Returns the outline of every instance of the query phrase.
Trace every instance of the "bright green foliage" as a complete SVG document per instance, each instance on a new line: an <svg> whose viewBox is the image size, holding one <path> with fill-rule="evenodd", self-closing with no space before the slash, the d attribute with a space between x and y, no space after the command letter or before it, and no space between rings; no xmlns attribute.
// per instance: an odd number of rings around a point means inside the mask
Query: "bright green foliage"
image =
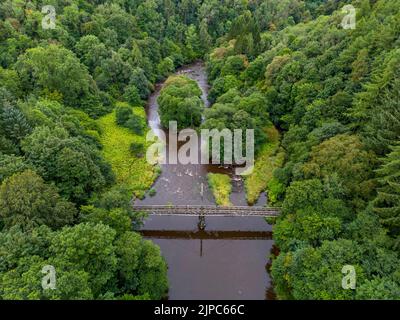
<svg viewBox="0 0 400 320"><path fill-rule="evenodd" d="M344 30L341 26L343 2L321 1L271 1L257 3L254 9L245 10L232 20L232 28L206 58L210 85L209 98L213 105L205 113L204 128L231 128L235 126L255 128L257 154L254 173L246 179L247 197L253 202L267 187L270 204L282 199L282 215L278 218L274 227L274 238L281 251L280 255L273 263L273 276L279 298L314 299L339 299L384 298L393 299L400 285L396 264L398 260L398 247L393 251L393 244L398 245L397 204L396 152L390 146L397 146L399 141L398 75L399 55L398 43L399 29L394 26L399 22L400 6L396 1L361 1L353 4L357 9L357 30ZM278 166L267 165L265 159L278 154L267 148L262 139L257 139L257 130L270 126L270 122L280 130L281 142L276 143L275 150L284 149ZM341 269L344 264L353 264L357 271L357 290L344 291L341 287ZM355 254L351 259L341 259L346 250ZM392 152L382 163L376 159ZM248 122L245 115L238 110L247 112L253 122ZM389 238L384 228L389 228Z"/></svg>
<svg viewBox="0 0 400 320"><path fill-rule="evenodd" d="M18 77L18 75L15 70L8 69L4 69L0 66L0 78L1 86L3 90L8 90L9 94L15 97L19 97L21 94L21 87L20 80Z"/></svg>
<svg viewBox="0 0 400 320"><path fill-rule="evenodd" d="M209 173L207 176L208 182L210 187L212 191L217 205L226 206L227 206L231 205L230 198L230 196L232 189L231 179L230 176L225 174Z"/></svg>
<svg viewBox="0 0 400 320"><path fill-rule="evenodd" d="M246 177L245 184L247 200L249 204L254 204L257 200L260 194L265 191L270 192L268 185L273 178L273 173L274 169L282 164L284 154L278 149L279 141L279 132L273 127L266 129L268 139L268 143L263 146L255 160L255 164L253 172L248 176Z"/></svg>
<svg viewBox="0 0 400 320"><path fill-rule="evenodd" d="M118 249L116 251L119 258L119 264L118 266L121 284L127 292L135 290L139 295L150 293L150 298L157 299L163 297L168 287L166 275L166 265L160 254L160 249L147 240L143 240L138 234L127 232L120 237L116 243Z"/></svg>
<svg viewBox="0 0 400 320"><path fill-rule="evenodd" d="M155 196L157 192L156 193L156 189L152 188L149 190L149 196L151 197Z"/></svg>
<svg viewBox="0 0 400 320"><path fill-rule="evenodd" d="M217 78L213 83L213 85L209 92L209 100L214 103L217 99L217 96L218 97L232 89L236 89L240 87L240 80L239 80L233 75L229 75L219 78Z"/></svg>
<svg viewBox="0 0 400 320"><path fill-rule="evenodd" d="M168 280L166 276L167 270L167 266L162 256L161 255L160 248L147 239L142 242L142 262L140 265L138 272L139 282L138 289L138 293L142 295L149 292L152 299L159 299L163 297L168 287Z"/></svg>
<svg viewBox="0 0 400 320"><path fill-rule="evenodd" d="M335 239L340 233L341 229L341 220L336 217L329 217L330 213L325 215L325 212L315 212L313 207L298 210L295 215L290 215L280 222L274 229L274 234L278 243L283 250L300 244L310 244L314 246L320 245L322 241ZM296 239L290 243L290 239Z"/></svg>
<svg viewBox="0 0 400 320"><path fill-rule="evenodd" d="M306 180L293 182L287 190L286 193L285 200L283 204L283 214L293 214L296 210L304 208L308 206L316 207L320 205L322 200L324 197L324 189L323 185L320 180L314 179L316 180Z"/></svg>
<svg viewBox="0 0 400 320"><path fill-rule="evenodd" d="M246 58L246 56L241 56L237 55L239 56L229 56L226 60L221 70L221 75L224 76L230 75L239 76L241 72L245 69L248 62Z"/></svg>
<svg viewBox="0 0 400 320"><path fill-rule="evenodd" d="M19 260L25 256L38 256L40 255L47 256L50 242L53 233L49 227L44 225L27 231L23 230L26 229L21 225L15 225L6 231L0 232L0 244L2 255L2 259L0 265L0 272L3 273L3 272L17 268ZM18 243L18 245L14 244Z"/></svg>
<svg viewBox="0 0 400 320"><path fill-rule="evenodd" d="M363 283L359 288L356 295L357 299L364 300L369 300L373 299L378 300L398 300L400 294L400 290L398 284L394 281L389 278L374 278Z"/></svg>
<svg viewBox="0 0 400 320"><path fill-rule="evenodd" d="M125 1L51 1L57 12L56 29L48 30L41 28L43 2L33 0L21 6L19 2L6 0L0 4L0 171L2 202L0 244L1 259L0 282L0 299L158 299L164 297L167 290L166 265L160 254L159 249L130 231L130 226L140 226L142 215L132 213L129 203L133 192L138 196L143 196L156 177L156 169L142 159L147 145L142 136L146 131L144 110L135 108L121 124L127 128L115 126L115 113L109 113L118 101L125 101L132 106L142 106L153 88L154 82L169 75L175 67L202 57L216 40L227 32L232 21L247 8L244 4L228 7L216 5L211 1L195 1L179 3L152 1L139 2ZM41 287L42 267L47 264L55 265L57 273L57 289L44 291ZM201 105L198 88L180 106L190 113L194 111L193 125L199 125ZM110 165L103 160L102 155L111 163L119 187L99 194L114 183ZM53 229L77 222L84 222L53 233L38 224L47 224ZM65 199L83 206L78 216L73 204ZM211 8L215 10L215 15L210 17ZM36 171L43 179L29 169ZM102 119L93 120L106 114Z"/></svg>
<svg viewBox="0 0 400 320"><path fill-rule="evenodd" d="M233 88L219 97L217 101L212 107L205 110L205 120L201 126L202 129L207 129L211 130L215 129L222 130L226 128L231 130L232 133L237 129L242 130L242 136L243 150L247 149L246 142L246 130L254 130L254 135L255 143L254 145L255 153L260 152L267 135L264 128L272 126L268 119L268 115L261 109L264 102L262 95L258 92L253 92L249 95L244 97L240 97L240 93L237 89ZM221 147L221 159L224 159L224 149ZM271 139L276 141L276 135ZM210 148L214 147L210 142ZM254 196L257 198L258 194Z"/></svg>
<svg viewBox="0 0 400 320"><path fill-rule="evenodd" d="M145 192L153 183L157 175L155 167L148 163L145 158L131 154L130 147L132 143L139 143L144 145L148 144L143 136L139 136L133 133L128 129L123 127L117 126L115 122L116 117L115 113L111 113L97 120L102 131L101 138L101 142L103 146L103 154L105 159L110 163L118 184L126 187L131 192L140 197L144 196ZM135 113L143 118L144 116L144 110L141 108L135 108Z"/></svg>
<svg viewBox="0 0 400 320"><path fill-rule="evenodd" d="M285 186L274 177L272 177L267 184L268 196L268 200L271 205L273 205L277 203L281 200L283 195L285 191Z"/></svg>
<svg viewBox="0 0 400 320"><path fill-rule="evenodd" d="M126 186L117 184L108 190L100 194L97 194L90 200L90 204L95 207L87 206L81 207L81 220L90 219L94 218L97 222L101 220L103 224L107 224L113 227L113 229L115 224L121 228L114 228L124 232L132 229L137 230L142 226L144 217L147 216L143 213L137 212L133 210L132 201L132 192ZM110 215L110 211L114 211L114 212L110 220L103 215ZM130 221L130 225L128 227L128 217ZM105 209L101 210L97 211L97 209ZM90 207L90 210L85 209Z"/></svg>

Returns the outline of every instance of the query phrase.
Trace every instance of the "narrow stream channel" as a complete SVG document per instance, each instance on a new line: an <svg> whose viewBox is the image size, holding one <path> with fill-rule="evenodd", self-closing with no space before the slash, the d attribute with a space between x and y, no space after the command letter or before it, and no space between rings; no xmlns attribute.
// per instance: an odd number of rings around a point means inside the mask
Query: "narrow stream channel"
<svg viewBox="0 0 400 320"><path fill-rule="evenodd" d="M268 256L273 248L271 228L261 217L206 217L206 230L200 231L197 226L198 218L189 217L151 216L145 222L141 231L144 237L152 240L159 245L169 267L168 274L170 286L168 299L273 299L274 297L266 267L269 262ZM162 173L153 186L157 193L152 197L148 196L142 200L137 200L136 204L149 205L157 204L162 205L169 204L184 205L188 204L201 205L216 204L207 183L207 172L217 172L229 174L232 178L233 187L231 201L233 205L246 205L244 185L241 178L233 175L232 170L211 165L170 165L162 165ZM208 90L207 75L203 64L199 62L178 69L177 74L183 74L197 81L202 91L202 98L206 107L210 106L207 100ZM148 100L147 115L149 126L153 129L160 129L157 100L163 84L159 84ZM261 195L257 205L265 205L266 201L265 195Z"/></svg>

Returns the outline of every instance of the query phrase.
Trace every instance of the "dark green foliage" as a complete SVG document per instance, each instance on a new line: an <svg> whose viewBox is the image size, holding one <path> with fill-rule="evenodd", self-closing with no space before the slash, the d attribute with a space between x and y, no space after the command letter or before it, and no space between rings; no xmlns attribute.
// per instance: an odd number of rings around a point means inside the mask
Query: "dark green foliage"
<svg viewBox="0 0 400 320"><path fill-rule="evenodd" d="M132 197L131 193L122 186L116 185L109 190L101 194L96 194L94 198L90 200L94 207L97 208L103 209L107 212L117 209L123 212L124 217L120 220L125 220L127 215L131 221L131 225L124 231L130 230L131 226L136 230L142 225L143 221L142 222L143 215L142 213L134 212L131 201ZM107 220L101 219L103 223ZM85 215L82 215L83 218ZM84 209L81 210L84 211Z"/></svg>
<svg viewBox="0 0 400 320"><path fill-rule="evenodd" d="M39 47L27 50L25 54L19 57L15 67L20 77L23 88L26 92L33 92L38 95L45 94L60 96L65 104L72 107L83 107L85 102L91 99L94 93L95 95L97 89L86 69L81 64L78 58L70 51L62 47L54 45L50 45L46 47Z"/></svg>
<svg viewBox="0 0 400 320"><path fill-rule="evenodd" d="M17 147L12 141L1 135L0 136L0 152L6 154L18 154L19 151Z"/></svg>
<svg viewBox="0 0 400 320"><path fill-rule="evenodd" d="M116 120L117 124L125 127L129 129L134 133L138 135L142 135L144 131L145 125L143 118L133 112L132 107L124 103L120 103L117 105L116 112Z"/></svg>
<svg viewBox="0 0 400 320"><path fill-rule="evenodd" d="M127 105L119 105L116 109L116 121L118 125L124 125L128 120L132 114L132 108Z"/></svg>
<svg viewBox="0 0 400 320"><path fill-rule="evenodd" d="M65 129L59 128L51 129L47 127L37 127L22 143L22 149L28 161L33 164L38 171L46 180L55 182L59 189L61 194L75 202L81 203L89 198L91 193L100 190L110 182L111 175L109 166L107 166L99 155L97 151L76 138L70 137Z"/></svg>
<svg viewBox="0 0 400 320"><path fill-rule="evenodd" d="M131 232L131 215L126 208L130 207L129 203L121 199L122 191L106 193L99 203L114 204L112 209L101 208L92 206L83 207L81 213L82 223L71 227L65 227L61 231L51 232L49 228L44 226L25 231L19 225L12 227L6 232L0 232L0 251L5 253L0 262L0 276L3 284L0 289L0 296L4 299L100 299L104 298L115 299L119 295L141 296L145 298L159 299L165 296L167 288L166 265L160 254L159 249L149 241L143 240L139 234ZM57 286L55 290L43 290L41 283L43 265L53 265L57 273Z"/></svg>
<svg viewBox="0 0 400 320"><path fill-rule="evenodd" d="M0 153L0 184L7 178L17 173L24 171L28 169L33 169L33 168L30 164L26 162L24 158L13 155L9 155L3 154Z"/></svg>
<svg viewBox="0 0 400 320"><path fill-rule="evenodd" d="M102 224L93 225L82 223L70 228L65 228L55 235L51 243L49 250L51 254L55 255L58 263L62 265L63 263L72 264L77 269L83 269L88 273L89 279L89 285L95 295L99 295L106 287L107 283L112 279L114 273L116 272L117 258L114 252L115 249L113 243L116 233L112 228Z"/></svg>
<svg viewBox="0 0 400 320"><path fill-rule="evenodd" d="M138 135L143 135L145 124L143 121L143 118L138 115L134 114L131 114L128 119L125 123L124 126L128 128L133 132Z"/></svg>
<svg viewBox="0 0 400 320"><path fill-rule="evenodd" d="M138 88L134 85L130 85L125 88L124 95L124 99L130 104L134 106L141 106L143 105L143 101L141 98Z"/></svg>
<svg viewBox="0 0 400 320"><path fill-rule="evenodd" d="M3 181L0 188L0 218L7 228L20 223L26 229L38 226L44 224L54 229L59 228L72 222L76 211L74 205L60 197L55 187L44 183L43 179L30 169L21 173L18 173Z"/></svg>
<svg viewBox="0 0 400 320"><path fill-rule="evenodd" d="M251 92L244 96L241 96L240 92L236 88L232 88L220 96L215 104L210 108L205 110L205 117L206 119L201 126L202 128L211 130L215 128L221 130L228 127L232 132L237 129L242 129L243 143L244 143L243 148L245 148L245 144L246 130L254 129L255 149L256 154L266 140L266 136L263 130L266 127L270 124L268 113L266 112L264 107L265 101L263 95L257 91Z"/></svg>
<svg viewBox="0 0 400 320"><path fill-rule="evenodd" d="M23 114L20 110L14 107L9 106L0 110L0 133L6 135L9 139L15 143L17 143L27 135L31 132L32 129L28 122Z"/></svg>
<svg viewBox="0 0 400 320"><path fill-rule="evenodd" d="M150 93L152 88L151 84L147 78L143 69L141 68L136 68L132 71L131 75L131 79L129 85L129 87L133 85L137 87L141 99L147 99L147 98Z"/></svg>
<svg viewBox="0 0 400 320"><path fill-rule="evenodd" d="M106 47L96 36L92 35L82 36L78 41L75 46L77 55L81 60L88 68L92 73L95 69L95 68L100 66L100 62L109 55Z"/></svg>
<svg viewBox="0 0 400 320"><path fill-rule="evenodd" d="M374 210L379 216L384 226L388 227L392 236L396 239L396 246L399 250L400 242L400 147L396 146L388 156L384 159L383 164L377 172L379 177L380 187L378 190L378 195L374 202Z"/></svg>
<svg viewBox="0 0 400 320"><path fill-rule="evenodd" d="M149 191L150 198L151 197L152 197L156 195L156 190L153 188L152 187Z"/></svg>
<svg viewBox="0 0 400 320"><path fill-rule="evenodd" d="M133 142L130 146L130 150L135 157L143 157L144 153L145 153L145 149L143 144L141 143Z"/></svg>

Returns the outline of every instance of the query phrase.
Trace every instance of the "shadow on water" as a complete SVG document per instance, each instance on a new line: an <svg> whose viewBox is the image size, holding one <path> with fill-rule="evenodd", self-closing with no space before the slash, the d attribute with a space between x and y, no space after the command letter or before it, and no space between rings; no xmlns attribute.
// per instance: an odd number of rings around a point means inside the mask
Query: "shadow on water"
<svg viewBox="0 0 400 320"><path fill-rule="evenodd" d="M208 231L204 230L190 231L180 230L182 231L174 230L144 230L141 232L144 237L155 239L184 239L217 240L255 240L259 239L263 240L272 240L272 233L267 231Z"/></svg>

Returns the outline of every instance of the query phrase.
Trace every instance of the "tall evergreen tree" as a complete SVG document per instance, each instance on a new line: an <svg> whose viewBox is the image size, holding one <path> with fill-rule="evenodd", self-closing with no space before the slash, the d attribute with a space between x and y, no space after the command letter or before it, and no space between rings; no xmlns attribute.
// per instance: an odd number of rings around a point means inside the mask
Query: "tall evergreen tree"
<svg viewBox="0 0 400 320"><path fill-rule="evenodd" d="M390 154L384 159L384 163L380 169L376 171L380 177L381 188L379 189L378 194L374 202L374 210L379 216L384 225L389 228L390 233L396 241L396 247L400 250L400 146L396 146Z"/></svg>

